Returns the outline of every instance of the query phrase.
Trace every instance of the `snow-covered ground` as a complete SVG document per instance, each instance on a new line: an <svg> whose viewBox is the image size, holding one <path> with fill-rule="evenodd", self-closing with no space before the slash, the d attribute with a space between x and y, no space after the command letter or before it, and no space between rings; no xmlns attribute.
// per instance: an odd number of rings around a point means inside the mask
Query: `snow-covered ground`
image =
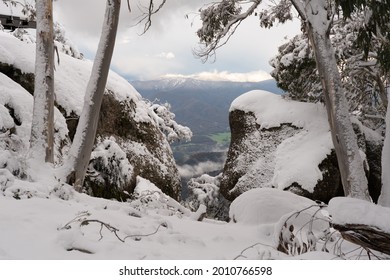
<svg viewBox="0 0 390 280"><path fill-rule="evenodd" d="M340 244L340 236L329 228L327 211L308 199L275 189L256 189L249 191L233 202L230 212L232 221L228 223L209 219L198 221L199 213L192 212L164 194L150 182L140 177L133 198L125 202L121 202L92 197L74 192L70 186L56 184L52 181L31 183L13 179L11 187L7 188L6 173L0 174L2 184L0 195L0 259L221 259L332 259L347 258L357 259L366 257L359 251L355 251L356 246L345 241ZM277 251L280 238L285 241L288 252ZM307 253L298 252L303 246L307 247ZM388 210L381 218L389 217ZM288 241L293 233L293 242ZM332 206L334 210L341 206ZM291 225L296 227L291 231ZM335 205L341 204L336 201Z"/></svg>
<svg viewBox="0 0 390 280"><path fill-rule="evenodd" d="M159 192L157 188L144 179L140 179L138 187L143 197L130 202L118 202L95 198L73 192L65 187L49 192L45 198L41 189L39 196L28 199L18 199L0 194L0 259L232 259L240 255L241 251L247 247L262 241L266 244L272 244L272 227L266 226L245 225L207 220L200 222L193 219L192 214L187 211L180 211L181 207ZM117 229L117 232L111 232L100 223L105 223ZM257 249L248 252L252 259L257 255ZM24 187L34 190L34 184ZM96 220L100 222L87 222L83 220ZM271 250L273 254L278 255L275 250ZM66 197L65 201L57 196Z"/></svg>

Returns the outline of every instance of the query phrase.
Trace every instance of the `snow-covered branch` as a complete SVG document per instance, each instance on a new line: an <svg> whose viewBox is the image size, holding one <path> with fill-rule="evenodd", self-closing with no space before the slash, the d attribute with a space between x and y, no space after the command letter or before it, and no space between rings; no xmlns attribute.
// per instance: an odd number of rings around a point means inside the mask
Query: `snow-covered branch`
<svg viewBox="0 0 390 280"><path fill-rule="evenodd" d="M202 22L202 27L196 32L203 46L199 49L194 51L195 55L205 61L210 57L214 55L216 50L226 44L234 33L243 20L251 16L263 0L242 1L242 0L235 1L231 0L224 0L219 2L211 4L205 8L200 10L200 15ZM252 4L243 12L242 12L244 4L248 4Z"/></svg>
<svg viewBox="0 0 390 280"><path fill-rule="evenodd" d="M174 120L175 114L170 111L170 104L166 103L164 104L150 104L150 109L154 113L152 117L156 122L161 130L166 136L169 143L173 143L173 142L182 140L186 141L190 141L192 137L192 132L189 127L184 126L179 124Z"/></svg>

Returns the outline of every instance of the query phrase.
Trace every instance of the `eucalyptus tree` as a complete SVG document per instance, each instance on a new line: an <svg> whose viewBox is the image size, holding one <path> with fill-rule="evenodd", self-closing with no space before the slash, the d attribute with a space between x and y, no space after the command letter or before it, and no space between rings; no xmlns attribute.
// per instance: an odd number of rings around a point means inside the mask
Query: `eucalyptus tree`
<svg viewBox="0 0 390 280"><path fill-rule="evenodd" d="M82 191L82 188L86 172L95 140L100 110L107 81L112 57L114 49L120 14L121 0L107 0L106 8L100 40L94 61L91 75L87 87L85 95L83 108L76 131L74 139L70 149L68 159L63 168L67 182L75 187L76 191ZM161 9L167 0L161 0L157 6L155 0L149 0L146 8L138 23L145 22L144 33L151 27L151 17ZM130 2L127 0L128 9L131 11Z"/></svg>
<svg viewBox="0 0 390 280"><path fill-rule="evenodd" d="M95 140L100 111L101 106L109 73L110 65L114 49L119 20L121 0L107 0L105 13L101 35L96 55L94 61L90 78L88 82L84 99L84 103L82 111L76 131L69 153L67 162L65 163L67 182L73 185L77 191L81 191L85 175Z"/></svg>
<svg viewBox="0 0 390 280"><path fill-rule="evenodd" d="M30 145L30 157L42 161L54 163L54 50L53 13L52 0L36 0L36 19L37 23L36 36L36 51L35 74L34 99Z"/></svg>

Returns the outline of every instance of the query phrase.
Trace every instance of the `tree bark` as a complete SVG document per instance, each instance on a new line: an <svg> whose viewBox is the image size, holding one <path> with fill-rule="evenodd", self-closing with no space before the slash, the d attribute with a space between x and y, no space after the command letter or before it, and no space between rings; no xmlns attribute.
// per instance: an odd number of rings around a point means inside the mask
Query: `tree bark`
<svg viewBox="0 0 390 280"><path fill-rule="evenodd" d="M314 50L316 59L317 67L320 77L323 89L324 97L328 115L328 120L330 125L332 138L336 153L345 195L352 197L370 201L371 200L368 191L368 182L366 177L362 158L360 154L356 135L353 129L348 109L348 105L344 90L341 83L341 78L337 68L337 65L333 49L328 32L321 34L314 29L312 25L308 22L307 26L310 40Z"/></svg>
<svg viewBox="0 0 390 280"><path fill-rule="evenodd" d="M385 139L383 148L382 153L382 186L381 193L379 198L378 203L379 204L386 207L390 207L390 174L389 170L390 166L390 106L387 107L386 120L386 128Z"/></svg>
<svg viewBox="0 0 390 280"><path fill-rule="evenodd" d="M390 237L390 233L386 232L382 229L377 228L372 226L359 224L345 224L347 225L332 224L333 228L339 231L344 239L349 241L362 247L366 249L371 249L385 254L390 255L390 242L389 244Z"/></svg>
<svg viewBox="0 0 390 280"><path fill-rule="evenodd" d="M36 7L37 26L36 33L36 51L35 74L34 103L32 122L32 126L30 142L30 157L45 162L54 163L54 40L53 23L52 0L36 0Z"/></svg>
<svg viewBox="0 0 390 280"><path fill-rule="evenodd" d="M107 0L105 15L102 30L101 36L94 62L90 79L87 86L83 108L73 142L69 154L68 163L66 164L67 172L66 176L68 184L73 184L77 191L81 191L83 184L86 171L88 165L95 140L100 110L101 105L109 72L110 64L114 49L119 17L121 0Z"/></svg>
<svg viewBox="0 0 390 280"><path fill-rule="evenodd" d="M305 24L309 39L314 51L317 68L321 80L331 133L340 171L345 196L371 201L368 191L368 182L365 173L363 161L358 147L356 134L354 132L350 118L346 96L342 84L333 47L330 40L330 29L333 23L334 10L329 1L325 0L309 1L292 0L293 5L297 10Z"/></svg>

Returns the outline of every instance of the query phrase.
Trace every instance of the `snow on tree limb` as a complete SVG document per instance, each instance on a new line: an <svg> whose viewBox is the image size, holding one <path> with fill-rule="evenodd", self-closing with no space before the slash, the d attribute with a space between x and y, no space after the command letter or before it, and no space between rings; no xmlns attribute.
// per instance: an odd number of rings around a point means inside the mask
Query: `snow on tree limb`
<svg viewBox="0 0 390 280"><path fill-rule="evenodd" d="M66 168L68 168L67 173L67 181L75 186L76 190L81 191L85 174L89 161L95 140L96 133L100 109L105 89L114 48L119 19L121 0L108 0L106 7L105 17L100 40L93 66L91 75L86 90L83 110L81 114L72 146L69 153L69 159Z"/></svg>
<svg viewBox="0 0 390 280"><path fill-rule="evenodd" d="M45 162L54 163L54 54L53 19L52 0L37 0L36 4L37 14L36 58L35 71L34 106L33 113L31 134L30 157L41 160L42 156Z"/></svg>
<svg viewBox="0 0 390 280"><path fill-rule="evenodd" d="M215 51L227 43L238 27L244 20L254 13L254 12L263 0L254 0L250 1L244 0L225 0L213 3L205 8L200 10L201 14L200 16L203 23L201 28L196 32L203 46L199 49L194 51L195 55L205 61L210 57L215 55ZM242 4L246 4L248 3L252 3L243 13L242 11Z"/></svg>

